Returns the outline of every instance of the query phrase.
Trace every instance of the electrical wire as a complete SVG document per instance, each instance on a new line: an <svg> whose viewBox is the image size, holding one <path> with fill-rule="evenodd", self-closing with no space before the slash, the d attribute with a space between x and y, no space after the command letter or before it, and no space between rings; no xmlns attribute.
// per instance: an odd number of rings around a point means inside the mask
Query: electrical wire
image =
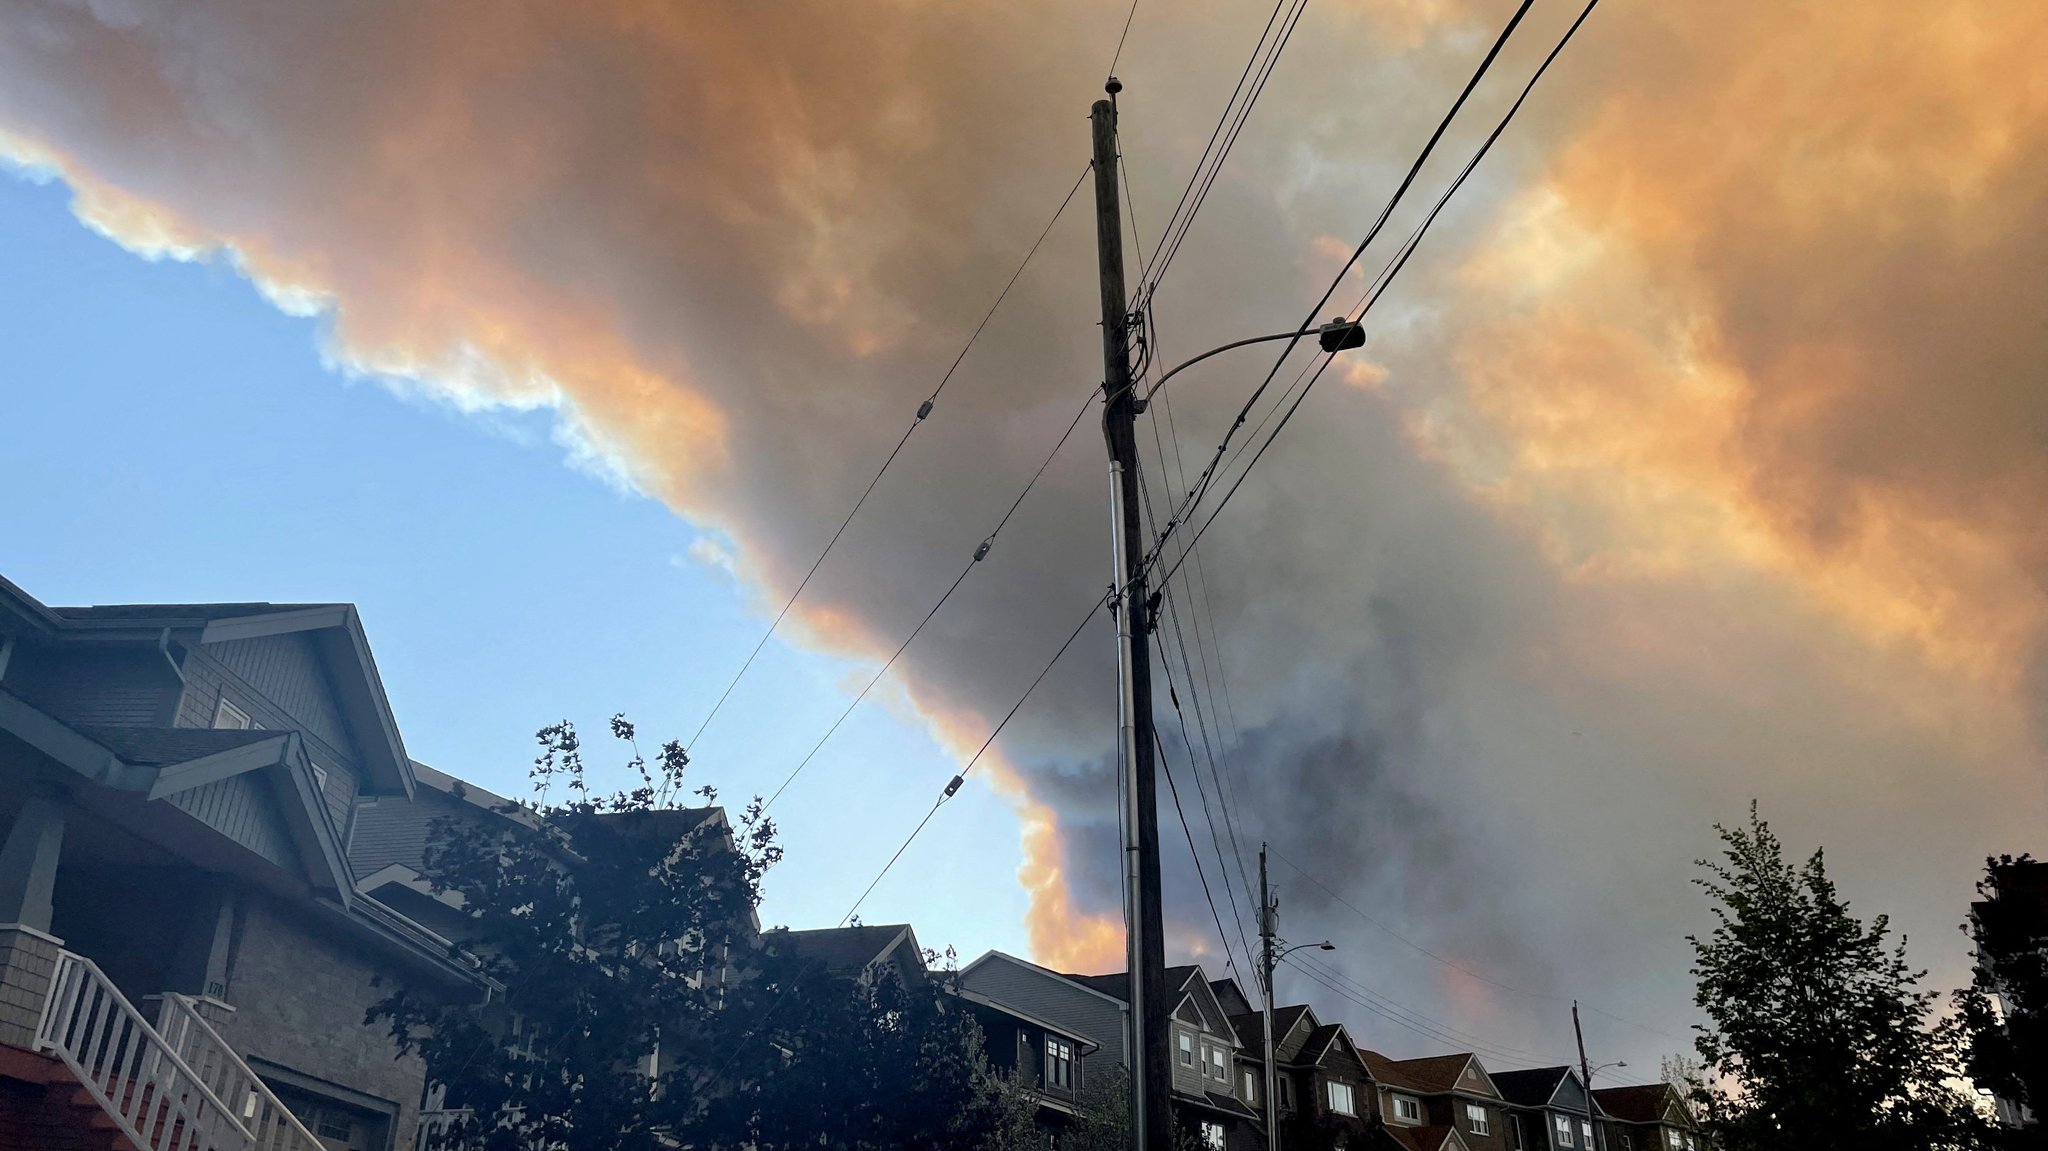
<svg viewBox="0 0 2048 1151"><path fill-rule="evenodd" d="M929 823L936 810L956 794L967 776L1087 626L1098 609L1113 602L1113 594L1106 594L1092 604L1060 647L1040 670L1023 693L994 728L963 769L949 781L932 810L928 811L841 920L841 926L851 919L875 888Z"/></svg>
<svg viewBox="0 0 2048 1151"><path fill-rule="evenodd" d="M1139 0L1132 0L1111 61L1106 76L1112 80L1115 75L1115 70L1133 21Z"/></svg>
<svg viewBox="0 0 2048 1151"><path fill-rule="evenodd" d="M1190 826L1180 799L1169 760L1164 753L1163 742L1155 723L1152 728L1155 751L1169 786L1169 792L1196 868L1205 900L1210 910L1224 950L1226 966L1246 978L1250 978L1250 944L1242 938L1243 926L1239 921L1240 944L1245 950L1246 966L1240 968L1232 951L1229 933L1225 930L1194 840ZM1192 749L1190 764L1192 770Z"/></svg>
<svg viewBox="0 0 2048 1151"><path fill-rule="evenodd" d="M1190 518L1205 496L1230 443L1300 340L1310 331L1327 302L1371 244L1376 239L1463 106L1488 71L1532 5L1534 0L1522 1L1430 137L1358 246L1303 321L1226 431L1209 462L1198 477L1193 487L1174 510L1164 530L1168 535Z"/></svg>
<svg viewBox="0 0 2048 1151"><path fill-rule="evenodd" d="M991 531L977 547L954 580L918 623L789 774L761 806L764 813L808 766L846 720L894 665L904 652L945 605L973 571L990 553L997 538L1050 465L1094 402L1097 392L1092 387L1086 399L1057 441Z"/></svg>
<svg viewBox="0 0 2048 1151"><path fill-rule="evenodd" d="M1085 167L1052 216L926 400L918 408L913 419L799 583L729 681L685 747L694 748L779 627L918 428L932 412L940 396L990 320L1003 303L1092 170L1092 164Z"/></svg>

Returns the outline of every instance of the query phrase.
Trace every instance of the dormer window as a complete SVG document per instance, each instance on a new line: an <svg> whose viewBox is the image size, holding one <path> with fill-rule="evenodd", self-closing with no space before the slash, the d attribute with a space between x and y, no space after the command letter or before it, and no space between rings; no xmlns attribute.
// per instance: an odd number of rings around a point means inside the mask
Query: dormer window
<svg viewBox="0 0 2048 1151"><path fill-rule="evenodd" d="M1228 1082L1228 1073L1226 1051L1220 1046L1211 1046L1208 1050L1211 1074L1219 1081Z"/></svg>
<svg viewBox="0 0 2048 1151"><path fill-rule="evenodd" d="M218 702L212 727L218 729L247 730L255 727L247 713L223 696Z"/></svg>
<svg viewBox="0 0 2048 1151"><path fill-rule="evenodd" d="M1392 1097L1393 1114L1397 1121L1405 1123L1419 1123L1421 1119L1419 1099L1411 1096L1397 1094Z"/></svg>
<svg viewBox="0 0 2048 1151"><path fill-rule="evenodd" d="M1178 1046L1178 1058L1180 1065L1190 1067L1194 1066L1194 1044L1192 1035L1186 1032L1179 1032L1177 1036Z"/></svg>

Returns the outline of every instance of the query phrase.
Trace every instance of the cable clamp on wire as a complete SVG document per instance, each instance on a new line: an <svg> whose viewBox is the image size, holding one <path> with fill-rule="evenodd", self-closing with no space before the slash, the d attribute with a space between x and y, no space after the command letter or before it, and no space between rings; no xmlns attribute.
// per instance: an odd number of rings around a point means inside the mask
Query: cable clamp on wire
<svg viewBox="0 0 2048 1151"><path fill-rule="evenodd" d="M934 408L934 400L928 399L922 403L917 411L915 418L918 422L927 418Z"/></svg>
<svg viewBox="0 0 2048 1151"><path fill-rule="evenodd" d="M977 548L973 554L973 562L981 562L989 553L995 538L991 536L983 541Z"/></svg>
<svg viewBox="0 0 2048 1151"><path fill-rule="evenodd" d="M942 799L951 799L964 784L964 775L957 774L950 779L943 792Z"/></svg>

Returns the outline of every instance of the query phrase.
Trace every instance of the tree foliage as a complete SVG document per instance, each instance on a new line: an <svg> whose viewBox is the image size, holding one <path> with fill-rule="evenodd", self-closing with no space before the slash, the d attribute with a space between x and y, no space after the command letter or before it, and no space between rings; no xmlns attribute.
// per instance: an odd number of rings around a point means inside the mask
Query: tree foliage
<svg viewBox="0 0 2048 1151"><path fill-rule="evenodd" d="M1785 861L1782 844L1752 806L1747 828L1716 827L1725 845L1721 861L1699 860L1710 876L1696 880L1713 899L1717 926L1707 938L1688 937L1696 950L1697 1004L1711 1020L1695 1043L1712 1085L1695 1091L1710 1130L1728 1151L1800 1150L1922 1151L1983 1147L1983 1124L1969 1098L1952 1084L1960 1070L1960 1041L1954 1021L1929 1021L1934 994L1916 988L1921 976L1904 959L1904 941L1887 946L1888 921L1881 915L1867 926L1852 915L1827 872L1821 850L1796 866Z"/></svg>
<svg viewBox="0 0 2048 1151"><path fill-rule="evenodd" d="M451 1151L554 1151L584 1147L644 1151L683 1141L698 1147L848 1151L908 1145L1006 1151L997 1133L1015 1128L1022 1107L989 1069L974 1020L949 1004L943 980L860 979L810 963L756 926L762 879L783 855L758 797L729 825L718 807L682 807L690 796L713 806L715 790L683 786L688 757L678 743L665 744L651 765L640 753L632 724L615 716L612 731L628 750L628 789L601 794L587 775L579 734L566 722L539 731L531 802L434 823L423 869L432 888L458 899L463 917L456 953L492 985L487 1005L436 1000L402 989L371 1008L403 1050L420 1055L449 1104L470 1114L438 1143Z"/></svg>
<svg viewBox="0 0 2048 1151"><path fill-rule="evenodd" d="M2037 1120L2021 1130L2002 1132L2002 1144L2016 1148L2048 1148L2048 1129L2037 1118L2048 1106L2048 889L2048 867L2028 856L1987 858L1986 873L1976 886L1983 900L1973 907L1972 923L1963 925L1975 935L1977 966L1972 986L1957 995L1956 1005L1968 1043L1967 1070L1974 1084L2014 1103L2033 1109Z"/></svg>

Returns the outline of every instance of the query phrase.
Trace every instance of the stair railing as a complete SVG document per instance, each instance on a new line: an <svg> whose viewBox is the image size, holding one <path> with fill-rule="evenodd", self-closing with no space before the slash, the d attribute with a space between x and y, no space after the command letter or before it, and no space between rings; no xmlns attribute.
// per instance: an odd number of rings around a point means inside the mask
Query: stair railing
<svg viewBox="0 0 2048 1151"><path fill-rule="evenodd" d="M257 1146L249 1129L89 958L61 950L37 1034L37 1047L54 1053L128 1140L142 1151L247 1151Z"/></svg>
<svg viewBox="0 0 2048 1151"><path fill-rule="evenodd" d="M252 1141L248 1145L261 1151L324 1151L325 1146L285 1105L200 1013L192 996L167 992L162 998L157 1027L173 1054L194 1071L213 1096L236 1106L235 1117Z"/></svg>

